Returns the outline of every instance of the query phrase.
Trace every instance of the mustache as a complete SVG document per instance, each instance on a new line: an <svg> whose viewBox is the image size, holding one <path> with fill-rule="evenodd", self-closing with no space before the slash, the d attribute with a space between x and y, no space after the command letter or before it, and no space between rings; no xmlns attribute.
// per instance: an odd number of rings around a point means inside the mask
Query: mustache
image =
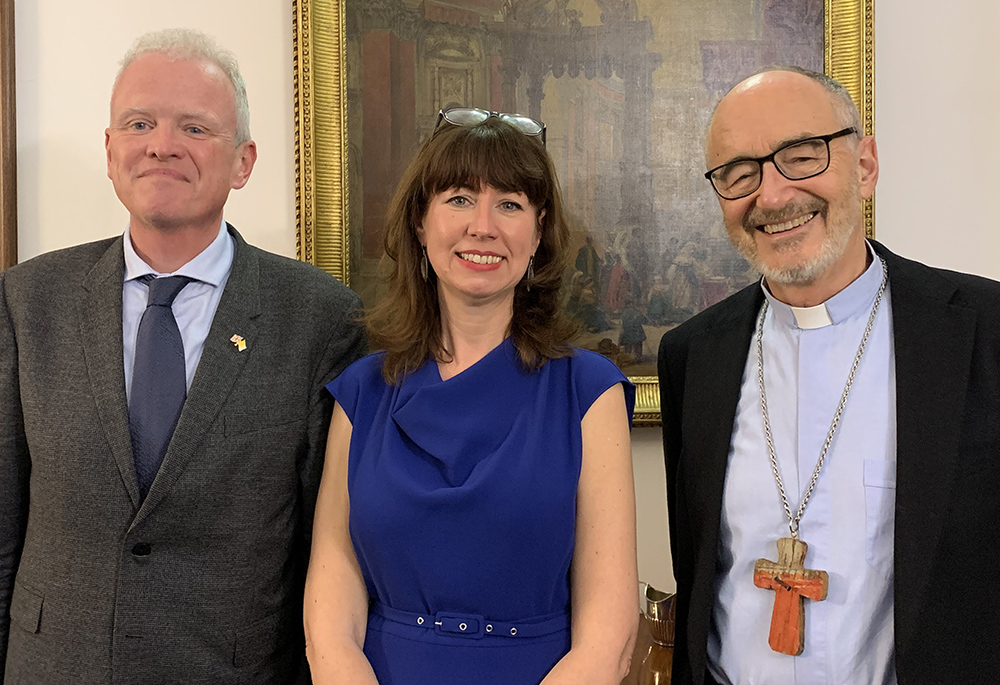
<svg viewBox="0 0 1000 685"><path fill-rule="evenodd" d="M829 205L827 201L818 198L814 198L807 201L795 201L777 209L763 209L756 207L751 208L743 218L743 226L746 231L751 232L761 225L768 224L781 223L802 215L815 212L825 216Z"/></svg>

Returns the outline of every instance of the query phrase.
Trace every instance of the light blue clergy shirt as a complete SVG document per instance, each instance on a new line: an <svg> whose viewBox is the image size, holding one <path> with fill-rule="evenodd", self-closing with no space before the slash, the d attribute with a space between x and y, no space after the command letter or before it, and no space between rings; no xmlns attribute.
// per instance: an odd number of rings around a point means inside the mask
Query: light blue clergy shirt
<svg viewBox="0 0 1000 685"><path fill-rule="evenodd" d="M196 279L184 287L173 302L172 308L181 336L185 352L186 389L190 389L214 317L231 270L235 251L235 240L228 233L225 222L222 222L218 235L208 247L173 273L163 274L156 272L139 257L132 244L128 227L124 234L125 276L123 286L123 356L127 397L131 399L131 382L139 323L148 303L148 286L137 279L150 273L158 277L178 275Z"/></svg>
<svg viewBox="0 0 1000 685"><path fill-rule="evenodd" d="M805 600L805 650L797 657L774 652L767 645L775 593L754 586L753 571L757 558L777 559L776 540L790 534L768 456L762 421L755 338L751 342L736 415L724 491L717 564L716 592L708 647L709 669L719 682L740 685L856 685L895 684L892 593L896 439L894 353L890 291L887 287L837 432L800 525L799 538L809 545L804 566L829 573L828 597L823 601ZM882 264L874 254L872 264L856 281L817 308L795 309L777 300L764 288L769 305L764 324L763 349L767 403L777 460L793 516L811 478L868 320L882 277Z"/></svg>

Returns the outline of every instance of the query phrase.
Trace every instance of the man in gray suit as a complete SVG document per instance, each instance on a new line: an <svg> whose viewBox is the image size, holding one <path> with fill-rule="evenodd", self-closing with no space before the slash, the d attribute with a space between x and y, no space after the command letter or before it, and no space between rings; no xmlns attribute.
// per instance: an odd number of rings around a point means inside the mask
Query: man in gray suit
<svg viewBox="0 0 1000 685"><path fill-rule="evenodd" d="M115 683L292 683L306 679L300 607L314 504L332 404L323 386L364 351L363 335L351 317L359 299L317 268L250 247L222 217L229 191L247 183L257 155L249 130L246 92L234 59L200 33L176 30L143 36L126 56L114 87L106 139L108 174L131 217L124 235L43 255L0 273L0 681L10 684Z"/></svg>

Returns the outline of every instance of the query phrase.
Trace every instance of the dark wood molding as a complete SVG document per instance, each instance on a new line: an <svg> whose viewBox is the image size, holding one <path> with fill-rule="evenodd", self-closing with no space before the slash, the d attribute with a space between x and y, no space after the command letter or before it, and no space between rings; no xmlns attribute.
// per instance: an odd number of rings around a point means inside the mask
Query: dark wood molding
<svg viewBox="0 0 1000 685"><path fill-rule="evenodd" d="M15 61L14 0L0 0L0 270L17 263L17 193L15 75Z"/></svg>

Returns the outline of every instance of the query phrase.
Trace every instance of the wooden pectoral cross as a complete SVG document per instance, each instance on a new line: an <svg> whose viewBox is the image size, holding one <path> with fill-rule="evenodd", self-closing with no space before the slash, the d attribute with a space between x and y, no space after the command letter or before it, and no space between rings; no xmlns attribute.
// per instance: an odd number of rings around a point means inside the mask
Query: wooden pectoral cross
<svg viewBox="0 0 1000 685"><path fill-rule="evenodd" d="M772 650L789 655L800 655L804 646L804 598L819 601L826 599L829 579L826 571L805 569L804 561L808 548L806 543L794 538L781 538L777 540L778 556L777 563L764 559L758 559L754 567L754 583L757 587L776 591L768 642Z"/></svg>

